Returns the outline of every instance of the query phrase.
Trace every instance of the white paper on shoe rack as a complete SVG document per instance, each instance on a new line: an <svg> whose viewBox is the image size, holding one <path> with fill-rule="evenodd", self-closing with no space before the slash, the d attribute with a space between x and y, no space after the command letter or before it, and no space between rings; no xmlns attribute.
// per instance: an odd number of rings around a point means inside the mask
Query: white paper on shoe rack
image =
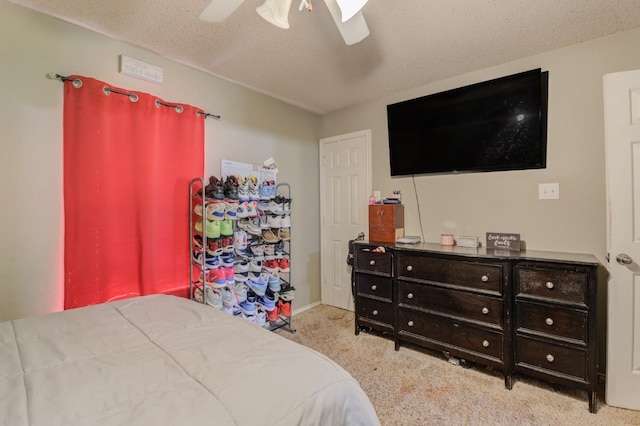
<svg viewBox="0 0 640 426"><path fill-rule="evenodd" d="M253 173L253 164L247 163L223 159L221 161L221 179L223 180L230 175L241 176L245 178Z"/></svg>
<svg viewBox="0 0 640 426"><path fill-rule="evenodd" d="M270 180L276 183L276 177L278 170L277 168L272 169L261 167L258 168L258 173L257 177L258 181L259 184L265 181L269 181Z"/></svg>

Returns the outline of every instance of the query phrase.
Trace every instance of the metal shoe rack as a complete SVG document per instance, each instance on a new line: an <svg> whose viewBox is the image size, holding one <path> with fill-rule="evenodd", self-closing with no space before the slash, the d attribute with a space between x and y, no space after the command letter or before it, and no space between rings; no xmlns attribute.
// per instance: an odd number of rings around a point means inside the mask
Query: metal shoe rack
<svg viewBox="0 0 640 426"><path fill-rule="evenodd" d="M280 319L276 323L271 323L268 329L272 331L283 328L292 333L296 333L296 329L292 326L292 316L286 316L280 315ZM283 241L284 247L283 255L289 255L289 272L286 273L286 280L282 275L282 271L280 274L281 281L286 285L291 285L291 262L291 226L289 229L289 237L288 241ZM276 185L276 195L281 195L291 202L291 186L287 183L281 183ZM288 214L291 215L292 211L291 207ZM292 300L290 304L294 304Z"/></svg>
<svg viewBox="0 0 640 426"><path fill-rule="evenodd" d="M202 303L206 304L206 293L204 287L207 264L205 263L207 242L206 227L206 212L208 203L204 194L205 183L204 179L199 177L191 180L190 185L190 229L189 233L190 243L190 299L195 301L195 291L199 288L202 293ZM270 322L266 328L272 331L280 329L284 329L292 333L297 332L292 323L292 316L279 315L278 321L274 322ZM286 285L291 285L291 238L287 241L283 241L284 245L283 255L290 256L289 272L284 273L280 273L281 281ZM291 201L291 189L289 183L281 183L276 186L276 194L281 193L279 194ZM200 217L195 214L194 210L197 204L202 204L202 231L195 230L195 221ZM200 237L202 242L202 247L197 247L194 242L195 237ZM234 234L236 229L236 225L234 220ZM291 237L291 228L289 228L290 234ZM282 274L286 274L284 278Z"/></svg>
<svg viewBox="0 0 640 426"><path fill-rule="evenodd" d="M191 180L189 189L190 201L190 215L190 229L189 233L190 243L190 299L195 301L195 289L200 288L202 296L202 303L206 302L206 295L204 287L205 279L205 263L207 242L206 229L206 213L207 203L204 194L205 183L203 178L195 178ZM196 204L193 199L198 197L202 200L198 203L202 205L202 232L195 231L195 215L194 211ZM199 250L194 243L194 239L197 234L202 238L202 246ZM199 261L194 258L200 249ZM200 194L197 193L197 186L200 185Z"/></svg>

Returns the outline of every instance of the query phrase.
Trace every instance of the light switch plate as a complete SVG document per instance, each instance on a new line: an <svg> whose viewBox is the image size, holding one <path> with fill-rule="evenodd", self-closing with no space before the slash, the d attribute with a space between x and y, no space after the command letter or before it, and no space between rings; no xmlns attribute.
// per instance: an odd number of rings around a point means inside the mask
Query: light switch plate
<svg viewBox="0 0 640 426"><path fill-rule="evenodd" d="M540 183L539 186L539 199L559 199L559 183Z"/></svg>

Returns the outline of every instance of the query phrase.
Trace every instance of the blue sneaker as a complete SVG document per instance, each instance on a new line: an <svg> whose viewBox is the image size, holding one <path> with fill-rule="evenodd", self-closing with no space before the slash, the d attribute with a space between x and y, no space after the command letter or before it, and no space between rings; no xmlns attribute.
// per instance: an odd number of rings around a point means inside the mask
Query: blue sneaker
<svg viewBox="0 0 640 426"><path fill-rule="evenodd" d="M256 294L260 296L264 296L268 283L260 276L256 278L254 277L250 277L247 281L246 283L249 287Z"/></svg>
<svg viewBox="0 0 640 426"><path fill-rule="evenodd" d="M249 295L248 293L246 300L242 302L238 303L238 305L242 313L243 314L248 316L251 315L251 316L255 315L256 311L256 299L255 295Z"/></svg>
<svg viewBox="0 0 640 426"><path fill-rule="evenodd" d="M269 274L268 281L268 287L274 292L279 292L281 288L280 282L281 282L278 272L274 272Z"/></svg>
<svg viewBox="0 0 640 426"><path fill-rule="evenodd" d="M271 292L265 292L265 296L260 296L257 298L257 302L263 306L264 306L265 310L270 311L272 311L276 306L276 299L273 293ZM268 293L272 294L270 295L270 297Z"/></svg>

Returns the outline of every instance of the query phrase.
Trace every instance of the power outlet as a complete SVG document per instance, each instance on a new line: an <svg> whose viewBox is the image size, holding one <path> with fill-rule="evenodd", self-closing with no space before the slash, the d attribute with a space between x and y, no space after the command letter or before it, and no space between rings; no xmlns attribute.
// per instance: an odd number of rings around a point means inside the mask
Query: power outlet
<svg viewBox="0 0 640 426"><path fill-rule="evenodd" d="M543 184L539 184L539 200L546 199L559 199L559 183L545 183Z"/></svg>

